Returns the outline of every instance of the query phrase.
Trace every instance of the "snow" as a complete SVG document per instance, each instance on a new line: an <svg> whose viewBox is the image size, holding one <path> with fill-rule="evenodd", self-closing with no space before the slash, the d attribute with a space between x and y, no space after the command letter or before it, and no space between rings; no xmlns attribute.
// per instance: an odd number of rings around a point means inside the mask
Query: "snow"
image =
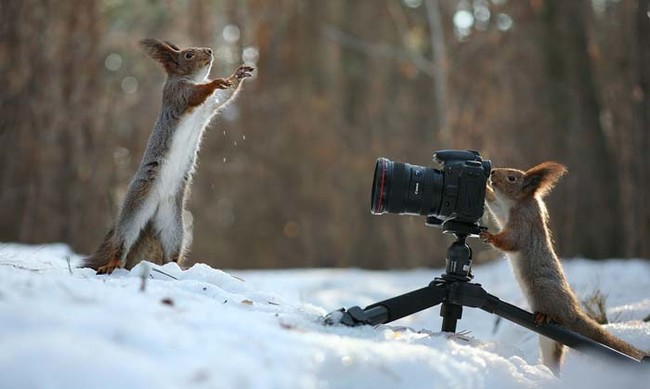
<svg viewBox="0 0 650 389"><path fill-rule="evenodd" d="M429 388L612 387L650 387L650 367L627 369L575 352L568 353L561 380L538 362L537 335L477 309L465 308L456 335L439 333L441 322L437 306L388 325L369 327L322 326L323 315L339 307L362 306L424 286L443 271L439 268L402 271L367 271L355 269L321 269L225 272L199 264L184 272L173 263L160 267L144 263L129 271L119 270L109 276L96 276L92 270L74 268L80 258L63 244L32 246L0 243L0 388L342 388ZM650 324L641 320L650 313L650 262L641 260L611 260L597 263L582 259L566 261L564 266L575 290L583 297L599 289L607 296L608 316L619 321L606 328L641 349L650 350ZM475 280L501 299L526 308L506 260L474 267Z"/></svg>

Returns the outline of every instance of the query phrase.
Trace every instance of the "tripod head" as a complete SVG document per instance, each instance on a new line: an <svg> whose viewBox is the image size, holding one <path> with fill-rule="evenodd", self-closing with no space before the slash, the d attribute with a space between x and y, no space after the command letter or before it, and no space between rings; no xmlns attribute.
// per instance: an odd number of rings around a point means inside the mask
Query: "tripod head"
<svg viewBox="0 0 650 389"><path fill-rule="evenodd" d="M475 223L469 223L461 222L454 220L448 220L444 221L436 217L432 216L428 216L426 219L425 225L430 227L434 227L441 228L444 233L452 233L457 236L459 235L463 235L466 237L478 237L481 232L487 230L487 227L481 226Z"/></svg>
<svg viewBox="0 0 650 389"><path fill-rule="evenodd" d="M425 224L429 226L442 228L443 233L451 233L457 238L450 246L447 251L446 260L446 273L441 276L445 281L470 281L473 277L471 270L472 250L470 246L466 244L467 237L475 237L488 228L472 223L472 224L450 220L444 221L432 216L428 216Z"/></svg>
<svg viewBox="0 0 650 389"><path fill-rule="evenodd" d="M448 247L446 258L446 273L441 276L444 279L448 281L463 281L468 282L473 278L473 274L471 273L472 251L471 247L465 242L467 235L459 234L455 234L457 239Z"/></svg>

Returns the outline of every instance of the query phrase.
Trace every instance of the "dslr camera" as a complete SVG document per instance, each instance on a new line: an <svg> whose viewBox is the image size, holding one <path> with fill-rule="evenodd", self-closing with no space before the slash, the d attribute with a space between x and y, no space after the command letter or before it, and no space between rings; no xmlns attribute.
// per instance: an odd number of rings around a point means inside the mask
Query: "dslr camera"
<svg viewBox="0 0 650 389"><path fill-rule="evenodd" d="M484 201L487 181L491 171L491 162L483 159L477 151L467 150L442 150L434 153L433 160L440 165L440 169L392 161L386 158L378 158L375 167L371 198L371 213L378 215L386 213L427 216L427 225L442 227L443 231L476 236L483 229L477 224L484 212Z"/></svg>

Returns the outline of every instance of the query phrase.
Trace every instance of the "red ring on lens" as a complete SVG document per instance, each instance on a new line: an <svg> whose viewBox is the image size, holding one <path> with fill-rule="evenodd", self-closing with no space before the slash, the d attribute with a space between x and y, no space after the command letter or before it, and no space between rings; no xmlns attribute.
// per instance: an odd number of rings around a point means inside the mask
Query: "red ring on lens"
<svg viewBox="0 0 650 389"><path fill-rule="evenodd" d="M382 211L381 204L382 206L383 192L385 181L386 164L383 160L381 164L382 168L382 174L379 192L379 199L377 207L375 211L376 213Z"/></svg>

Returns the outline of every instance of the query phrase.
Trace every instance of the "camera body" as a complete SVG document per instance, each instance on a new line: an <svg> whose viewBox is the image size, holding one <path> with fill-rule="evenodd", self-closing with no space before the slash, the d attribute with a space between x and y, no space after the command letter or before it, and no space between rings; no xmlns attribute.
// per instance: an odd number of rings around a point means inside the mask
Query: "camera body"
<svg viewBox="0 0 650 389"><path fill-rule="evenodd" d="M471 151L445 150L434 153L434 160L441 165L444 178L442 202L440 214L447 218L441 220L453 219L460 222L469 223L475 223L483 216L486 186L491 170L491 161L483 160L478 152Z"/></svg>
<svg viewBox="0 0 650 389"><path fill-rule="evenodd" d="M427 225L453 225L453 228L445 228L453 231L467 227L470 233L475 233L478 221L483 215L486 186L491 170L491 161L482 159L478 152L469 150L443 150L435 153L432 160L440 164L440 169L426 167L391 161L385 158L379 158L376 162L371 201L371 213L376 214L392 213L427 216Z"/></svg>

